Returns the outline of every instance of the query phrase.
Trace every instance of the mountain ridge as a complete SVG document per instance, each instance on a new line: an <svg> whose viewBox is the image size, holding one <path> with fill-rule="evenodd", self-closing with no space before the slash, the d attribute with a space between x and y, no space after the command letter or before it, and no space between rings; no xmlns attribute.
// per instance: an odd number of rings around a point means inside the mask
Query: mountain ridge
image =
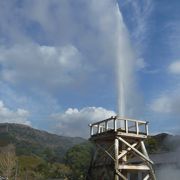
<svg viewBox="0 0 180 180"><path fill-rule="evenodd" d="M74 145L82 143L86 141L86 140L80 137L68 137L50 133L43 130L41 130L35 129L29 126L20 124L12 123L0 123L0 146L5 146L9 144L11 144L15 145L17 155L36 155L40 156L42 154L48 149L53 152L54 156L56 157L57 161L62 161L62 158L68 149L74 146Z"/></svg>
<svg viewBox="0 0 180 180"><path fill-rule="evenodd" d="M77 144L84 143L82 142L87 142L88 140L81 137L72 137L64 136L49 132L45 130L43 130L37 129L27 125L14 123L0 123L0 146L3 146L3 139L5 136L6 144L4 141L4 145L9 144L14 144L16 145L21 142L24 142L32 144L38 144L46 147L53 148L59 147L59 146L66 149L66 150L72 147ZM154 150L160 152L164 151L168 151L170 145L170 148L176 148L177 144L179 146L180 139L180 135L174 135L166 133L160 133L153 135L149 136L146 142L148 149L152 144L155 149L157 150ZM64 147L67 146L66 148Z"/></svg>

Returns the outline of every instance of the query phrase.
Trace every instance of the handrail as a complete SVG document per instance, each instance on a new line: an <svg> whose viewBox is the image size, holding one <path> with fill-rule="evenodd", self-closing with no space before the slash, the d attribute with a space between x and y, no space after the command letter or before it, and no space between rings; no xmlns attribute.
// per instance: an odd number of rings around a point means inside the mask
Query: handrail
<svg viewBox="0 0 180 180"><path fill-rule="evenodd" d="M114 119L123 120L127 120L133 122L139 121L137 122L142 123L144 124L145 123L149 123L150 122L139 120L128 118L123 117L125 118L117 116L111 116L110 118L102 120L103 121L99 121L88 125L94 125L105 122L106 121L113 120Z"/></svg>
<svg viewBox="0 0 180 180"><path fill-rule="evenodd" d="M120 131L125 131L125 133L132 133L137 135L142 134L148 135L148 122L140 120L131 119L127 118L123 118L118 116L111 116L110 118L97 122L90 124L89 123L90 129L90 134L91 136L105 132L110 131L108 130ZM143 132L142 129L139 128L143 126L144 126ZM120 121L120 126L118 126L118 123L116 123ZM111 128L109 128L109 125L111 121ZM96 127L96 131L95 133L95 129ZM134 128L134 130L131 129ZM134 123L133 125L131 124Z"/></svg>

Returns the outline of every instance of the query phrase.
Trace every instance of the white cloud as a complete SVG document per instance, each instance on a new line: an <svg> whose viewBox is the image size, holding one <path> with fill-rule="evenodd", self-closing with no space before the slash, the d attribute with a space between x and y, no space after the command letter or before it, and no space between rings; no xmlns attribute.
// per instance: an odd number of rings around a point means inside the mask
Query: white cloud
<svg viewBox="0 0 180 180"><path fill-rule="evenodd" d="M171 108L172 104L171 99L167 96L163 95L165 96L162 96L154 100L154 101L151 105L151 109L156 112L163 113L169 113L173 110Z"/></svg>
<svg viewBox="0 0 180 180"><path fill-rule="evenodd" d="M173 91L169 91L165 93L162 94L162 95L155 99L153 101L151 104L151 109L155 112L164 114L163 113L174 115L173 116L175 117L180 115L180 97L179 93L180 89L178 87L177 89Z"/></svg>
<svg viewBox="0 0 180 180"><path fill-rule="evenodd" d="M81 54L78 49L71 45L61 47L47 46L42 46L34 44L29 45L17 45L7 49L2 47L0 50L0 61L3 67L1 74L1 79L8 82L15 84L22 84L33 88L33 86L37 88L38 87L49 89L53 89L57 87L59 88L70 84L77 80L81 81L81 77L83 74L83 78L88 72L88 67L83 63Z"/></svg>
<svg viewBox="0 0 180 180"><path fill-rule="evenodd" d="M104 79L112 78L115 55L114 43L116 38L114 36L116 22L114 16L116 16L114 3L110 0L102 1L84 1L78 0L75 9L72 1L44 0L43 2L34 0L30 1L22 1L19 6L15 4L11 5L11 1L7 0L0 8L2 15L2 30L8 40L8 43L4 40L2 44L7 44L6 49L1 46L1 55L5 49L6 53L6 61L3 62L3 78L9 82L21 81L22 86L29 84L35 87L38 85L44 87L60 88L65 85L70 84L76 79L76 87L83 78L85 83L89 81L84 79L87 77L91 79L95 76L97 81L102 74L106 76ZM53 59L58 58L55 56L64 56L69 59L69 66L64 68L59 68L60 63L55 60L49 61L41 60L49 58ZM54 53L47 57L40 49L44 46L48 47L46 49L54 48ZM7 26L10 29L17 29L18 34L13 31L8 31ZM62 48L66 48L66 52L62 53L61 54ZM92 70L97 70L89 75L88 72ZM3 9L2 6L5 6L6 13ZM8 19L15 19L15 22ZM70 69L71 65L75 68ZM70 53L70 57L66 56ZM13 60L9 59L13 56ZM10 14L6 12L13 12ZM63 65L61 61L61 67ZM94 80L90 82L95 82Z"/></svg>
<svg viewBox="0 0 180 180"><path fill-rule="evenodd" d="M113 111L108 110L101 107L87 107L80 109L81 110L74 108L68 108L65 112L52 115L52 118L56 121L52 122L56 124L54 126L53 128L55 132L62 135L71 136L75 136L88 137L89 135L89 129L88 124L102 120L110 117L115 115L115 112Z"/></svg>
<svg viewBox="0 0 180 180"><path fill-rule="evenodd" d="M174 61L174 62L170 64L168 68L170 73L175 74L180 74L180 61Z"/></svg>
<svg viewBox="0 0 180 180"><path fill-rule="evenodd" d="M46 0L42 1L38 0L28 0L22 1L17 4L12 4L11 0L7 0L4 4L5 8L3 9L0 2L1 23L4 40L2 41L0 51L0 63L2 66L0 73L2 81L14 88L14 86L36 100L33 96L35 94L44 94L48 93L58 100L58 102L64 103L60 96L68 97L68 94L64 93L73 87L77 87L84 90L92 82L91 87L95 89L107 89L107 81L110 88L115 86L114 70L116 58L122 59L128 57L131 62L125 62L125 66L124 70L127 75L125 79L127 85L126 89L128 93L126 97L127 105L131 115L139 108L141 96L137 89L134 76L135 64L134 58L130 57L131 55L130 48L123 48L129 46L128 42L124 40L124 34L120 34L123 20L118 8L116 1L108 0L95 0L87 1L79 0L75 3L72 1ZM145 9L141 15L139 9L137 10L138 18L142 18L135 20L141 33L146 29L144 24L146 21L145 17L150 11L148 1ZM144 66L144 62L140 61L139 67ZM34 94L29 94L29 89L33 89ZM111 97L112 91L105 94ZM96 97L96 91L93 91L94 97ZM137 39L144 36L140 35ZM137 4L134 9L138 8ZM64 92L60 93L63 88Z"/></svg>
<svg viewBox="0 0 180 180"><path fill-rule="evenodd" d="M136 60L136 64L137 70L140 70L146 68L148 66L144 59L142 58L140 58Z"/></svg>
<svg viewBox="0 0 180 180"><path fill-rule="evenodd" d="M180 46L180 27L179 16L177 13L177 19L178 19L177 21L175 17L173 20L166 24L166 26L165 26L168 31L167 38L168 36L168 40L166 40L166 42L169 47L168 47L171 54L172 54L173 58L175 57L175 58L180 56L180 50L179 52Z"/></svg>
<svg viewBox="0 0 180 180"><path fill-rule="evenodd" d="M5 106L3 102L1 100L0 102L0 122L3 123L7 122L10 123L16 123L28 125L32 125L31 124L29 120L28 122L29 112L23 109L18 109L15 111L11 110L6 107Z"/></svg>

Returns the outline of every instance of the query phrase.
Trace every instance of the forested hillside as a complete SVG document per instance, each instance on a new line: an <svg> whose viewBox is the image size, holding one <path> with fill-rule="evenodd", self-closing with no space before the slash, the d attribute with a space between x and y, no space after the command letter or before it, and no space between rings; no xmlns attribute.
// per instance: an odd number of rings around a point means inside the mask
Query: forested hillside
<svg viewBox="0 0 180 180"><path fill-rule="evenodd" d="M0 124L0 149L1 153L0 160L5 163L0 163L0 175L7 176L10 178L13 177L12 180L16 175L16 179L37 179L60 178L69 177L74 176L72 171L68 165L69 160L66 158L66 154L68 154L68 157L72 156L70 150L74 145L87 142L84 138L74 137L68 137L60 136L43 131L37 130L25 125L2 123L4 124ZM82 145L82 148L80 148L80 152L83 151L83 147L86 147L86 145ZM11 170L8 169L8 166L12 166ZM11 160L12 164L6 164ZM72 158L71 161L75 161Z"/></svg>
<svg viewBox="0 0 180 180"><path fill-rule="evenodd" d="M82 138L74 137L76 138L60 136L35 129L27 126L15 124L6 124L0 124L0 175L9 177L9 179L24 180L24 179L33 180L59 179L76 180L84 180L87 174L90 163L94 150L94 146L88 141ZM167 134L158 134L158 135L149 137L145 142L149 153L160 153L164 152L173 151L179 146L180 136L174 136Z"/></svg>

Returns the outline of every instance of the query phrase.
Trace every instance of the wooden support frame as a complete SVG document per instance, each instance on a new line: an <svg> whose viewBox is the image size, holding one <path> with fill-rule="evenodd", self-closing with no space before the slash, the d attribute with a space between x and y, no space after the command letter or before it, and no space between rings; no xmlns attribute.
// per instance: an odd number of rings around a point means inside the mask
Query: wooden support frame
<svg viewBox="0 0 180 180"><path fill-rule="evenodd" d="M149 157L144 143L144 139L147 138L148 133L148 122L137 120L120 118L116 116L96 123L90 124L90 133L91 137L90 140L95 143L98 150L99 155L94 158L94 161L97 161L101 163L94 163L93 169L99 168L98 173L102 169L99 167L104 167L109 166L114 173L114 178L110 178L109 180L130 180L132 174L137 172L138 180L156 180L155 174L153 168L153 161ZM133 162L133 158L138 158L138 161ZM123 128L118 125L124 123ZM99 180L94 177L90 179ZM110 165L105 162L109 162L110 159Z"/></svg>
<svg viewBox="0 0 180 180"><path fill-rule="evenodd" d="M142 159L149 162L149 163L154 164L153 161L152 161L147 157L135 148L122 138L120 137L118 137L119 140L125 144L135 152L133 153L135 153Z"/></svg>
<svg viewBox="0 0 180 180"><path fill-rule="evenodd" d="M127 155L127 154L131 149L131 147L128 147L126 151L125 149L121 154L118 155L118 160L122 158L126 155ZM138 146L136 145L139 143L135 142L137 143L132 144L132 147Z"/></svg>

